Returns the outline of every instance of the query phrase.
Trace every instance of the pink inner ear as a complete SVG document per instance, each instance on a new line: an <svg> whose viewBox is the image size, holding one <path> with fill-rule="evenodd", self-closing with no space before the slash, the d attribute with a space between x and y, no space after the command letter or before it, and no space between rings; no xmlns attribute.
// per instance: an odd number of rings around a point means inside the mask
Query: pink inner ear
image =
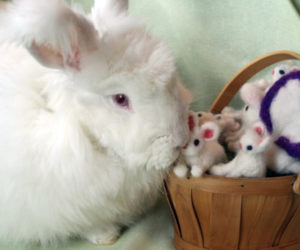
<svg viewBox="0 0 300 250"><path fill-rule="evenodd" d="M78 48L74 48L72 49L73 51L73 55L68 55L67 58L66 62L69 67L73 68L78 71L80 71L80 52Z"/></svg>
<svg viewBox="0 0 300 250"><path fill-rule="evenodd" d="M255 127L255 130L257 134L261 136L263 133L263 129L260 127Z"/></svg>
<svg viewBox="0 0 300 250"><path fill-rule="evenodd" d="M195 126L195 124L194 119L192 115L189 115L188 120L188 124L190 132L191 130L192 132Z"/></svg>
<svg viewBox="0 0 300 250"><path fill-rule="evenodd" d="M211 129L206 129L204 132L204 138L207 139L211 139L214 135L214 131Z"/></svg>

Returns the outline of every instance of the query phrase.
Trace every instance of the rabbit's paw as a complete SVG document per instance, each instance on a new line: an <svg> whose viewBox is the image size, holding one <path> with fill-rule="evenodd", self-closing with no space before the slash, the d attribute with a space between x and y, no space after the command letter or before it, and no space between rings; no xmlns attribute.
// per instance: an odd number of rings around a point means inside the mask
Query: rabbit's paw
<svg viewBox="0 0 300 250"><path fill-rule="evenodd" d="M166 136L158 139L152 144L152 151L151 156L147 164L147 168L164 169L165 169L171 166L175 161L179 155L179 150L176 150L173 145L172 140L170 137Z"/></svg>
<svg viewBox="0 0 300 250"><path fill-rule="evenodd" d="M202 176L204 172L201 167L197 166L192 166L191 171L191 175L194 177L200 177Z"/></svg>
<svg viewBox="0 0 300 250"><path fill-rule="evenodd" d="M111 245L115 243L118 239L120 235L119 233L119 229L113 228L109 229L105 229L107 230L101 229L95 229L94 231L90 231L90 232L84 235L85 240L86 239L90 242L97 245Z"/></svg>
<svg viewBox="0 0 300 250"><path fill-rule="evenodd" d="M175 175L180 178L183 178L187 176L188 168L184 165L177 165L176 167L175 165L173 172L174 170Z"/></svg>

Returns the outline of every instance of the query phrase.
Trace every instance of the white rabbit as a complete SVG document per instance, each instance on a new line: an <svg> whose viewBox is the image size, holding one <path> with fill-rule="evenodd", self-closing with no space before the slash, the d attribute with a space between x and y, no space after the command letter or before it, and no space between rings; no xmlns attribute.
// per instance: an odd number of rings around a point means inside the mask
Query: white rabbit
<svg viewBox="0 0 300 250"><path fill-rule="evenodd" d="M191 95L182 85L176 74L173 58L164 44L150 36L139 22L127 14L127 0L97 0L89 17L68 7L61 0L17 0L9 5L5 14L1 14L4 30L1 40L9 43L0 47L0 234L0 240L47 243L75 236L83 237L98 245L112 243L119 235L121 226L131 224L140 214L153 205L159 196L162 182L169 166L178 158L179 150L187 141L189 132L186 123Z"/></svg>
<svg viewBox="0 0 300 250"><path fill-rule="evenodd" d="M223 148L218 142L218 138L220 133L220 129L218 125L214 122L209 121L202 124L201 127L197 126L191 128L191 134L189 142L184 148L182 152L183 159L174 167L174 172L177 176L181 178L186 177L188 170L188 165L191 169L191 175L194 177L199 177L214 164L227 161L227 157ZM194 124L198 124L197 122Z"/></svg>
<svg viewBox="0 0 300 250"><path fill-rule="evenodd" d="M270 145L271 141L271 137L267 133L264 128L262 124L256 123L253 128L247 130L245 134L241 137L240 144L240 150L234 159L228 163L224 164L219 164L214 166L210 169L210 173L221 176L234 177L264 177L266 172L266 164L264 158L264 153Z"/></svg>

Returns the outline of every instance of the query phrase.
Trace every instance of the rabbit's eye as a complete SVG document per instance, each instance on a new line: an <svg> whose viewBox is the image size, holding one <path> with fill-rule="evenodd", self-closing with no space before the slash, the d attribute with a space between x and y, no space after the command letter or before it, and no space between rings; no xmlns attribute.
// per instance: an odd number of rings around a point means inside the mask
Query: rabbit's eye
<svg viewBox="0 0 300 250"><path fill-rule="evenodd" d="M117 95L113 95L112 98L115 103L119 106L123 108L127 108L127 109L131 108L129 106L129 101L128 97L124 94L115 94Z"/></svg>
<svg viewBox="0 0 300 250"><path fill-rule="evenodd" d="M247 148L248 151L250 151L254 148L253 147L252 145L248 145Z"/></svg>
<svg viewBox="0 0 300 250"><path fill-rule="evenodd" d="M285 71L283 70L279 70L279 73L282 75L286 74L285 73Z"/></svg>
<svg viewBox="0 0 300 250"><path fill-rule="evenodd" d="M248 111L249 107L248 105L246 106L245 107L245 111Z"/></svg>

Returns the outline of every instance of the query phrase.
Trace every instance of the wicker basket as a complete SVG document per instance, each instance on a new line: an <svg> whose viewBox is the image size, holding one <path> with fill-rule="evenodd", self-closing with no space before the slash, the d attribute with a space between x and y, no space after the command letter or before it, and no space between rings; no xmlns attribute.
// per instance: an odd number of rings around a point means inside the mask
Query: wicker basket
<svg viewBox="0 0 300 250"><path fill-rule="evenodd" d="M171 174L165 183L167 197L173 216L175 232L175 246L177 250L231 250L235 249L244 250L300 250L300 195L300 176L292 176L265 178L226 178L206 175L202 178L194 179L180 179ZM254 61L242 69L224 88L212 106L211 111L216 113L229 103L244 82L251 78L258 71L278 61L289 59L300 59L300 55L287 51L281 51L268 54Z"/></svg>

